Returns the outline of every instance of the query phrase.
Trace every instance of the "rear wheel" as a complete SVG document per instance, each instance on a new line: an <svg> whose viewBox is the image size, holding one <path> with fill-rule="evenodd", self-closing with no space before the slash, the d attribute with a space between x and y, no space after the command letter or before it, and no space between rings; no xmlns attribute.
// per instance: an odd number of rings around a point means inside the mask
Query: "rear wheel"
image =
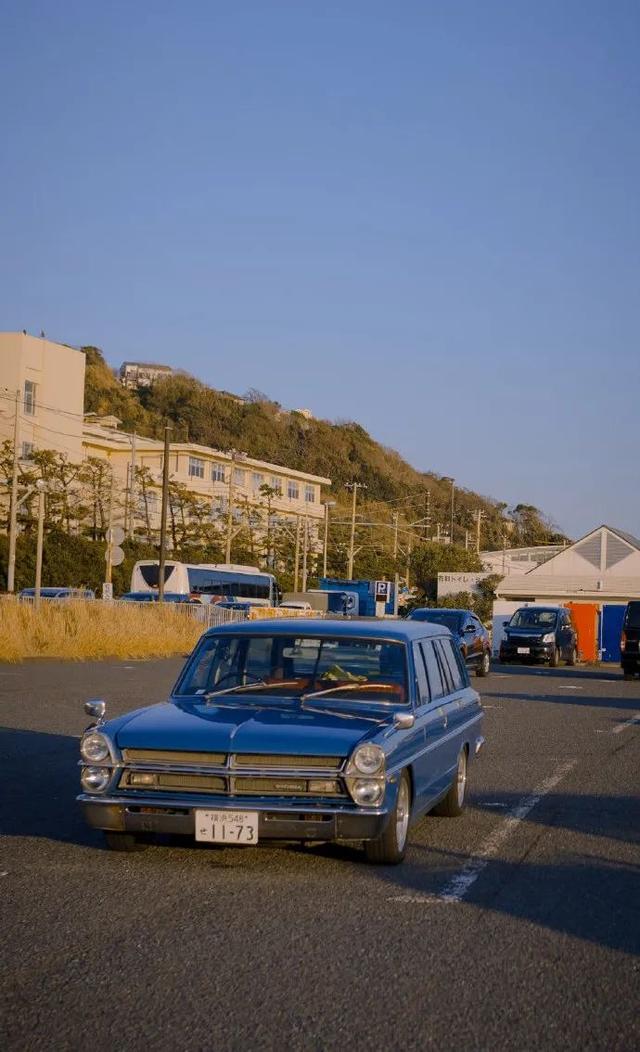
<svg viewBox="0 0 640 1052"><path fill-rule="evenodd" d="M490 670L490 656L488 651L484 651L481 662L477 670L477 675L480 677L485 677L489 674Z"/></svg>
<svg viewBox="0 0 640 1052"><path fill-rule="evenodd" d="M467 781L467 751L464 747L459 754L456 776L446 796L433 810L434 815L446 817L457 817L463 813L465 804Z"/></svg>
<svg viewBox="0 0 640 1052"><path fill-rule="evenodd" d="M365 842L365 852L367 860L371 863L393 865L402 862L405 856L411 806L411 790L409 777L407 772L403 771L400 777L396 805L384 832L380 837Z"/></svg>
<svg viewBox="0 0 640 1052"><path fill-rule="evenodd" d="M104 831L104 837L106 845L109 850L123 852L133 852L143 850L145 845L141 843L135 834L131 833L111 831Z"/></svg>

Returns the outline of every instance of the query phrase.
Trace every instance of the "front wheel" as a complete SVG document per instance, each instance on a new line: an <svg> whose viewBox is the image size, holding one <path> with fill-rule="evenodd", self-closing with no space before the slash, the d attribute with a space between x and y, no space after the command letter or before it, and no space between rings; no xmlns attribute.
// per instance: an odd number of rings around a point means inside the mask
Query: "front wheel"
<svg viewBox="0 0 640 1052"><path fill-rule="evenodd" d="M481 677L485 677L489 674L490 670L490 656L488 651L484 651L482 658L481 663L477 670L477 676Z"/></svg>
<svg viewBox="0 0 640 1052"><path fill-rule="evenodd" d="M557 645L555 645L553 652L549 660L549 667L554 669L559 667L560 661L560 647Z"/></svg>
<svg viewBox="0 0 640 1052"><path fill-rule="evenodd" d="M408 773L403 771L400 778L396 803L394 810L390 817L384 832L381 836L365 842L365 852L367 861L374 864L393 865L398 864L404 860L411 808L411 791Z"/></svg>
<svg viewBox="0 0 640 1052"><path fill-rule="evenodd" d="M459 754L456 775L454 780L446 796L433 810L434 815L445 817L458 817L464 812L467 782L467 751L464 747Z"/></svg>
<svg viewBox="0 0 640 1052"><path fill-rule="evenodd" d="M570 651L569 656L567 660L567 666L575 666L577 663L578 654L577 656L577 649L575 645L573 645Z"/></svg>

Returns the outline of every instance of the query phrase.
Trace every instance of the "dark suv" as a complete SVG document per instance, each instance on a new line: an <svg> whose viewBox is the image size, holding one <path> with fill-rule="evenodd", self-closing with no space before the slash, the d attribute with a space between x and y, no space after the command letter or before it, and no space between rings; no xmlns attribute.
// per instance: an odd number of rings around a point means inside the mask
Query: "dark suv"
<svg viewBox="0 0 640 1052"><path fill-rule="evenodd" d="M627 605L623 621L621 640L621 665L625 679L632 679L635 675L640 673L640 601L630 601Z"/></svg>
<svg viewBox="0 0 640 1052"><path fill-rule="evenodd" d="M485 676L489 674L491 649L488 633L475 614L467 610L443 608L417 608L408 615L408 619L428 622L444 626L449 629L459 645L466 664L469 670L475 670L478 676Z"/></svg>
<svg viewBox="0 0 640 1052"><path fill-rule="evenodd" d="M575 665L578 657L577 646L577 636L569 611L563 608L531 606L520 608L516 611L509 622L504 622L505 631L500 647L499 656L500 662L527 661L544 661L554 668L564 659L568 665Z"/></svg>

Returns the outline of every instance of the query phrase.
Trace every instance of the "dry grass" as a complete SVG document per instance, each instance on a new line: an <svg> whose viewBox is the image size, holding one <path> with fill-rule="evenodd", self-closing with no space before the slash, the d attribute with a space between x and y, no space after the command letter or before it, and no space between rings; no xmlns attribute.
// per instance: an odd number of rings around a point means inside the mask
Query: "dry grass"
<svg viewBox="0 0 640 1052"><path fill-rule="evenodd" d="M205 627L186 612L170 606L112 604L68 600L60 603L42 601L38 610L30 603L6 599L0 603L0 661L16 662L35 657L60 658L74 660L98 659L112 657L135 659L170 656L187 652L192 648Z"/></svg>

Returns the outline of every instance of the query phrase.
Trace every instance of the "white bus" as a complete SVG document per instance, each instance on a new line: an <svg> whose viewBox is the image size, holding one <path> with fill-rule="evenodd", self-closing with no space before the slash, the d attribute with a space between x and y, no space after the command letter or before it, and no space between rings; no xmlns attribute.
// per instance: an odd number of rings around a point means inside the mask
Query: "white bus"
<svg viewBox="0 0 640 1052"><path fill-rule="evenodd" d="M230 600L241 601L262 606L275 606L278 601L278 590L275 577L255 567L233 564L188 564L167 559L164 572L164 592L188 596L206 603ZM135 593L146 592L157 593L159 584L159 561L142 560L135 563L132 573L130 590Z"/></svg>

